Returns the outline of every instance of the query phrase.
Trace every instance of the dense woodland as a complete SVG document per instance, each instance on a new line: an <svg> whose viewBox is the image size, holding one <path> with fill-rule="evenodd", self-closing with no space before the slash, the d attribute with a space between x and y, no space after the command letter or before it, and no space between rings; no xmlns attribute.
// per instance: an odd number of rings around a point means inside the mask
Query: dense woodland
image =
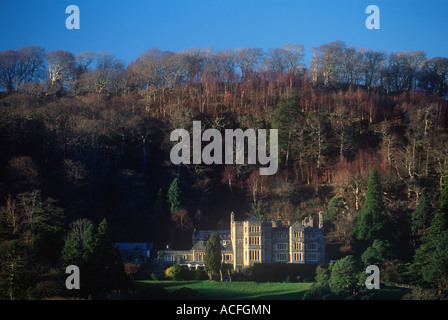
<svg viewBox="0 0 448 320"><path fill-rule="evenodd" d="M0 238L4 253L11 240L19 240L23 252L37 260L39 267L48 272L59 265L70 234L76 233L84 237L89 225L94 225L100 235L106 232L116 242L153 242L159 247L189 248L193 229L225 229L229 227L230 212L234 211L239 218L251 213L265 220L280 218L293 222L326 210L325 227L330 259L338 259L353 250L351 240L359 214L365 203L369 175L375 167L384 207L389 221L388 237L395 249L394 258L404 262L413 262L415 249L422 241L426 225L417 228L412 217L423 194L428 206L437 211L448 164L448 57L428 58L423 51L387 52L351 47L339 41L313 48L309 66L305 64L304 49L301 44L287 44L275 49L245 48L217 51L210 49L189 49L178 53L152 48L127 65L111 53L52 51L36 46L0 52L0 205L1 209ZM204 128L279 129L279 170L274 176L260 176L256 165L173 165L170 161L170 132L178 127L191 130L193 120L201 120Z"/></svg>

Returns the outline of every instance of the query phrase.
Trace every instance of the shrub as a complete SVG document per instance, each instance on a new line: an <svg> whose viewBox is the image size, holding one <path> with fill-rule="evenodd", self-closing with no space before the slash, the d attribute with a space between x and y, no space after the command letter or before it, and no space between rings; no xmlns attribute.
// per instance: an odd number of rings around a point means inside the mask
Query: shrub
<svg viewBox="0 0 448 320"><path fill-rule="evenodd" d="M124 264L124 270L125 274L129 276L131 279L135 279L135 277L138 272L141 268L141 265L139 264L131 263L127 262L125 263Z"/></svg>
<svg viewBox="0 0 448 320"><path fill-rule="evenodd" d="M165 270L165 276L170 279L173 280L180 280L181 278L182 268L177 264L174 265L170 267Z"/></svg>
<svg viewBox="0 0 448 320"><path fill-rule="evenodd" d="M253 267L245 267L241 269L232 273L232 281L252 281L253 279L252 275Z"/></svg>
<svg viewBox="0 0 448 320"><path fill-rule="evenodd" d="M403 295L403 300L447 300L448 298L446 295L438 294L438 293L437 289L428 289L417 287L412 289L412 291L404 296Z"/></svg>
<svg viewBox="0 0 448 320"><path fill-rule="evenodd" d="M151 279L154 280L163 280L164 278L164 274L159 272L152 272L151 275Z"/></svg>
<svg viewBox="0 0 448 320"><path fill-rule="evenodd" d="M197 270L192 271L194 272L194 280L206 280L208 279L208 275L207 274L204 270L199 269Z"/></svg>

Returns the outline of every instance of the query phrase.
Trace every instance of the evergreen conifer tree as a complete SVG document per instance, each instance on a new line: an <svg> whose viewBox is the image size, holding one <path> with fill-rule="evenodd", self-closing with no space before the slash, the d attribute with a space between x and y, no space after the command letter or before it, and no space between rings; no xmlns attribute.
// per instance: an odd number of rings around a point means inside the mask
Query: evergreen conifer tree
<svg viewBox="0 0 448 320"><path fill-rule="evenodd" d="M329 201L327 209L325 212L325 216L324 217L325 221L328 221L333 222L337 220L339 215L345 210L346 210L346 206L345 203L346 199L344 197L340 196L335 196Z"/></svg>
<svg viewBox="0 0 448 320"><path fill-rule="evenodd" d="M413 269L420 273L423 282L437 286L441 290L448 290L448 225L448 170L445 174L443 188L439 200L439 207L432 220L425 241L416 251Z"/></svg>
<svg viewBox="0 0 448 320"><path fill-rule="evenodd" d="M64 271L67 266L71 265L75 265L81 268L84 263L84 249L82 240L74 233L72 232L67 235L64 246L61 252L61 267Z"/></svg>
<svg viewBox="0 0 448 320"><path fill-rule="evenodd" d="M371 170L368 180L365 203L360 211L354 230L353 228L351 243L354 250L360 253L372 244L375 239L388 239L390 236L390 225L387 214L384 207L378 173L375 168Z"/></svg>
<svg viewBox="0 0 448 320"><path fill-rule="evenodd" d="M115 289L119 287L123 279L124 271L123 263L119 252L113 240L112 234L106 219L103 219L99 224L95 238L95 245L93 255L96 262L99 283L102 290L109 289Z"/></svg>
<svg viewBox="0 0 448 320"><path fill-rule="evenodd" d="M293 90L292 92L285 102L280 103L276 110L274 112L273 123L272 121L273 128L278 129L279 155L279 164L287 167L291 157L292 149L292 145L296 137L298 131L302 124L301 118L303 118L303 115L299 108L299 96L296 90Z"/></svg>
<svg viewBox="0 0 448 320"><path fill-rule="evenodd" d="M93 224L90 224L86 230L83 242L84 252L84 260L88 260L93 253L93 252L95 245L95 237L94 228Z"/></svg>
<svg viewBox="0 0 448 320"><path fill-rule="evenodd" d="M170 207L170 213L173 214L182 208L182 193L179 185L179 181L176 177L172 182L169 188L167 196L169 198L167 199Z"/></svg>
<svg viewBox="0 0 448 320"><path fill-rule="evenodd" d="M414 237L420 242L424 240L434 214L432 206L424 188L423 190L416 207L412 214L412 221L411 230Z"/></svg>
<svg viewBox="0 0 448 320"><path fill-rule="evenodd" d="M204 257L204 270L208 275L210 280L213 280L214 275L220 272L222 259L220 238L219 233L213 232L210 237L206 243Z"/></svg>

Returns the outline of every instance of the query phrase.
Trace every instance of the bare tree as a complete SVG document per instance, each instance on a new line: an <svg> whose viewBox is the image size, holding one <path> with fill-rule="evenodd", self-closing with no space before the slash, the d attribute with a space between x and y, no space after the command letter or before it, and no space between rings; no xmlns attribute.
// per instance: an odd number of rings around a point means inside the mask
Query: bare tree
<svg viewBox="0 0 448 320"><path fill-rule="evenodd" d="M75 57L75 58L77 69L78 76L80 74L86 73L88 72L95 61L95 54L89 51L85 52L78 53Z"/></svg>
<svg viewBox="0 0 448 320"><path fill-rule="evenodd" d="M275 48L273 49L269 49L267 53L263 62L266 69L271 72L274 73L280 73L280 74L284 73L287 69L288 68L287 64L285 60L285 53L283 49L279 48Z"/></svg>
<svg viewBox="0 0 448 320"><path fill-rule="evenodd" d="M74 234L82 241L84 240L86 233L87 230L92 223L89 219L83 218L81 219L76 220L70 224L70 232Z"/></svg>
<svg viewBox="0 0 448 320"><path fill-rule="evenodd" d="M280 48L283 52L285 62L287 67L287 71L291 73L295 76L299 75L303 71L304 67L303 62L304 52L304 48L302 44L297 44L289 43L284 45Z"/></svg>
<svg viewBox="0 0 448 320"><path fill-rule="evenodd" d="M17 51L13 50L7 50L0 53L0 87L4 88L9 93L15 91L15 82L18 64L19 62L19 55Z"/></svg>
<svg viewBox="0 0 448 320"><path fill-rule="evenodd" d="M48 71L49 79L52 85L66 86L70 84L73 78L74 73L76 65L75 58L73 54L67 51L59 50L49 52L46 56L48 67Z"/></svg>
<svg viewBox="0 0 448 320"><path fill-rule="evenodd" d="M236 60L236 65L240 68L243 79L247 77L249 74L255 70L263 55L262 48L239 48L235 50Z"/></svg>
<svg viewBox="0 0 448 320"><path fill-rule="evenodd" d="M363 85L367 88L368 92L378 83L380 77L380 73L381 63L385 58L385 53L380 51L375 51L368 49L360 49L361 58L361 62L360 71L362 79Z"/></svg>
<svg viewBox="0 0 448 320"><path fill-rule="evenodd" d="M96 68L94 72L96 85L96 92L100 94L107 92L117 93L119 89L124 70L124 65L116 56L111 53L105 52L101 52L96 55Z"/></svg>
<svg viewBox="0 0 448 320"><path fill-rule="evenodd" d="M448 58L442 57L437 57L425 60L422 64L419 80L419 86L423 88L430 93L435 93L436 95L441 97L446 95L448 91Z"/></svg>
<svg viewBox="0 0 448 320"><path fill-rule="evenodd" d="M31 46L29 47L23 47L19 50L7 50L0 53L0 87L3 87L8 93L16 90L22 90L26 84L30 82L42 80L44 73L44 49L39 46Z"/></svg>
<svg viewBox="0 0 448 320"><path fill-rule="evenodd" d="M313 56L311 66L313 77L313 82L322 82L325 88L336 86L344 77L344 53L346 46L344 42L340 41L336 41L314 48L313 49Z"/></svg>
<svg viewBox="0 0 448 320"><path fill-rule="evenodd" d="M31 46L29 47L23 47L18 51L19 59L17 74L17 79L16 84L18 90L21 90L25 84L29 82L41 80L44 74L44 63L45 51L43 47L37 46Z"/></svg>

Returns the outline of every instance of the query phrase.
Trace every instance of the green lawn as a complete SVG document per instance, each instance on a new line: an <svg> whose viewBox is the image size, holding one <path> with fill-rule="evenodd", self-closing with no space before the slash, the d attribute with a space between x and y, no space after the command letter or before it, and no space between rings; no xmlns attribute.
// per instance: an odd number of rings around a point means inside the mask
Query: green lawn
<svg viewBox="0 0 448 320"><path fill-rule="evenodd" d="M152 299L164 299L164 295L166 291L170 294L177 290L184 288L192 289L203 296L203 298L213 300L302 300L303 296L313 283L283 283L279 282L263 283L238 281L230 282L223 282L202 280L192 281L170 281L166 280L160 281L152 281L143 280L141 281L134 281L134 286L138 297L141 292L151 293ZM383 287L377 291L372 299L377 300L399 300L409 291L408 289L389 287ZM178 297L185 300L193 299L197 299L197 296L192 296L190 292L183 292Z"/></svg>
<svg viewBox="0 0 448 320"><path fill-rule="evenodd" d="M156 287L163 287L170 293L184 287L192 289L204 295L209 299L218 300L230 300L234 299L239 300L251 299L262 300L266 299L273 300L292 300L301 299L307 290L311 285L311 283L267 283L245 282L219 282L215 281L211 282L206 280L190 281L134 281L136 291L146 290L150 290Z"/></svg>

